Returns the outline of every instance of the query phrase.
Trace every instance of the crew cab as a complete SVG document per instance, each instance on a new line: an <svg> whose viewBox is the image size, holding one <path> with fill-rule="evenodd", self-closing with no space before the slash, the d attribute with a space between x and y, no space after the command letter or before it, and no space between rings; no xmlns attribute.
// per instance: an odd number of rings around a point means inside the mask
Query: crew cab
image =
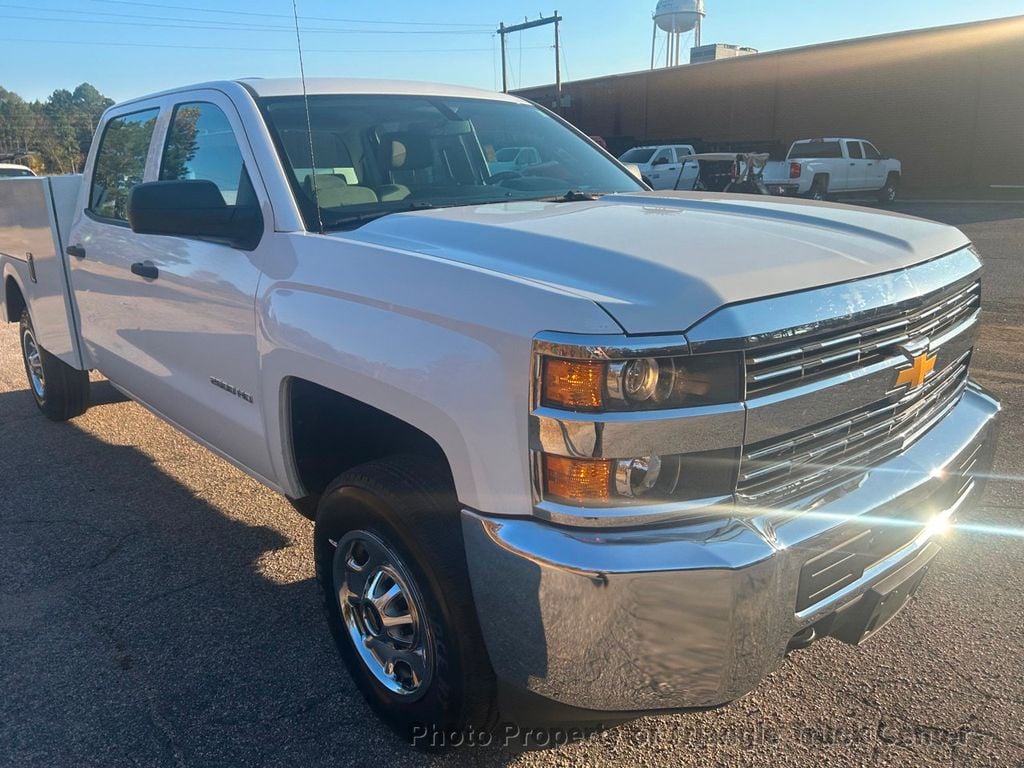
<svg viewBox="0 0 1024 768"><path fill-rule="evenodd" d="M580 132L540 107L508 95L430 84L348 79L251 80L198 84L124 102L103 114L82 175L0 182L0 282L4 319L18 324L30 399L52 420L73 419L89 407L89 370L99 371L122 392L315 517L312 550L327 623L353 679L382 718L422 746L506 719L544 717L606 721L635 714L721 705L752 690L792 649L829 634L855 644L875 635L910 598L941 546L943 529L975 501L991 460L999 404L968 375L979 318L982 262L962 232L934 222L826 203L701 192L652 192ZM535 147L543 162L530 173L490 172L486 158L506 147Z"/></svg>
<svg viewBox="0 0 1024 768"><path fill-rule="evenodd" d="M854 138L820 138L796 140L790 147L785 160L767 163L764 173L765 183L771 193L779 195L800 195L817 200L852 194L874 193L882 204L892 204L896 199L902 171L900 160L884 157L870 141Z"/></svg>
<svg viewBox="0 0 1024 768"><path fill-rule="evenodd" d="M626 151L619 159L622 163L636 166L641 174L643 181L656 190L682 189L691 189L698 175L699 168L696 162L687 160L688 156L695 155L694 146L687 144L676 145L640 146Z"/></svg>

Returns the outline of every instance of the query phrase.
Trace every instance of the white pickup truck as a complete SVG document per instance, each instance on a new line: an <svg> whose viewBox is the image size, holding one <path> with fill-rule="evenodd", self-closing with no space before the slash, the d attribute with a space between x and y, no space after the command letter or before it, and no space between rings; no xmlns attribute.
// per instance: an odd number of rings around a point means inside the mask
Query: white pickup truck
<svg viewBox="0 0 1024 768"><path fill-rule="evenodd" d="M769 162L764 171L764 181L770 192L779 195L799 195L818 200L847 195L861 195L875 192L880 203L891 204L896 200L902 169L900 161L883 156L870 141L854 138L820 138L797 140L791 146L784 161Z"/></svg>
<svg viewBox="0 0 1024 768"><path fill-rule="evenodd" d="M694 146L688 144L675 145L642 146L629 149L619 157L620 162L634 166L638 169L644 182L655 190L691 189L698 175L698 163L687 158L695 154Z"/></svg>
<svg viewBox="0 0 1024 768"><path fill-rule="evenodd" d="M907 602L940 546L942 528L974 499L989 465L999 404L968 377L979 313L981 260L961 231L934 222L829 204L740 195L646 191L620 164L559 118L518 98L462 88L384 81L325 79L301 81L268 79L200 84L129 101L105 112L82 176L0 181L0 295L4 320L19 324L29 395L51 420L72 419L89 406L89 370L316 517L312 546L328 624L354 680L381 717L424 747L513 716L607 721L635 714L724 704L750 691L790 650L828 634L855 643L873 635ZM489 173L486 158L506 146L537 147L546 174Z"/></svg>

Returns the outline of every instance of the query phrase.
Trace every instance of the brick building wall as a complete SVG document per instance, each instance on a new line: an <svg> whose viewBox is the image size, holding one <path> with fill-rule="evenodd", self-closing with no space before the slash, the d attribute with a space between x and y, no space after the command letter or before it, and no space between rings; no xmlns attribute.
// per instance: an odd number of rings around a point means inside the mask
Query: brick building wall
<svg viewBox="0 0 1024 768"><path fill-rule="evenodd" d="M828 135L863 136L904 163L904 188L926 190L981 190L996 185L1024 185L1024 16L1013 18L891 34L761 54L710 63L611 76L563 84L566 105L559 112L586 133L604 137L613 151L640 143L686 140L709 147L772 146L783 151L793 139ZM553 85L516 92L551 108L555 101Z"/></svg>

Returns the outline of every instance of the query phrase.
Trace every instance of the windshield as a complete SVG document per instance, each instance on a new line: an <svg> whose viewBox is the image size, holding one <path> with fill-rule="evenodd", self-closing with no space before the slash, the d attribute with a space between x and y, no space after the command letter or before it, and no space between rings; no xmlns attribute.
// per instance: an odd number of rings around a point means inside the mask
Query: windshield
<svg viewBox="0 0 1024 768"><path fill-rule="evenodd" d="M516 200L564 197L570 192L591 195L622 191L641 191L644 187L586 140L535 106L494 100L397 95L321 95L309 97L309 130L302 96L262 99L261 108L274 138L309 229L352 227L386 213L424 208L483 204Z"/></svg>
<svg viewBox="0 0 1024 768"><path fill-rule="evenodd" d="M644 164L648 162L654 153L655 148L634 148L629 150L620 157L620 161L625 163Z"/></svg>

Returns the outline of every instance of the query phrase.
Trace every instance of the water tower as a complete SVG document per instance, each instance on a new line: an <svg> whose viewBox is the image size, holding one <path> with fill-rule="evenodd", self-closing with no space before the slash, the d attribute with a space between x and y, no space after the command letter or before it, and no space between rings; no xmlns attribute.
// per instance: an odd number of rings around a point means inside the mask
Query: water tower
<svg viewBox="0 0 1024 768"><path fill-rule="evenodd" d="M701 26L705 13L703 0L659 0L653 16L651 68L654 69L657 38L659 29L667 33L665 66L677 66L680 62L680 49L682 36L693 31L695 47L700 45Z"/></svg>

